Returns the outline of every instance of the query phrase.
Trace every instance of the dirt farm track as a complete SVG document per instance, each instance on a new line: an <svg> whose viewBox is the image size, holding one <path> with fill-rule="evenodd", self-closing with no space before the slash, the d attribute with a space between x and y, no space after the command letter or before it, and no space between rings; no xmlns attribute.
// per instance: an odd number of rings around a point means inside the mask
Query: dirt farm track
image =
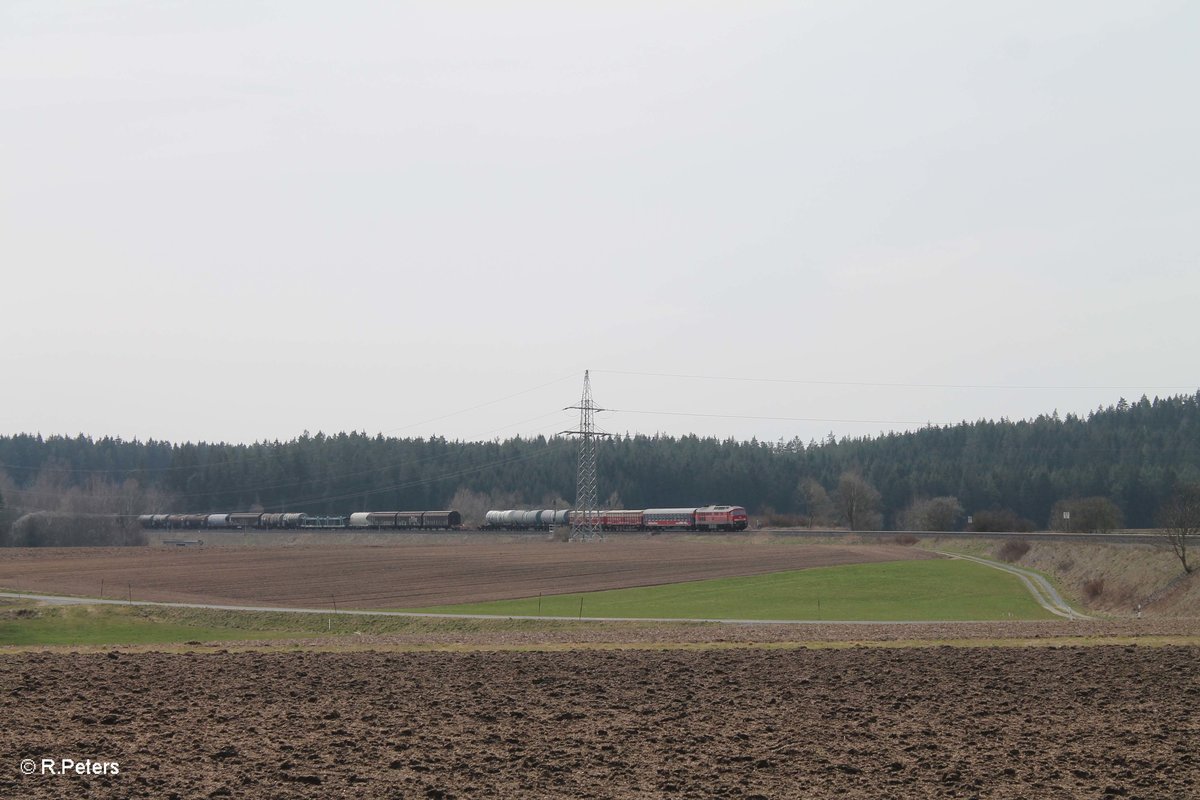
<svg viewBox="0 0 1200 800"><path fill-rule="evenodd" d="M906 648L902 649L452 653L27 653L1 657L0 797L522 798L670 797L787 798L799 797L1184 798L1200 796L1198 647ZM47 756L116 760L119 776L21 776L19 759Z"/></svg>
<svg viewBox="0 0 1200 800"><path fill-rule="evenodd" d="M143 600L312 607L326 607L334 601L343 608L410 608L581 591L589 591L762 573L809 567L937 557L920 549L891 545L818 545L800 544L696 543L666 537L590 545L530 541L517 543L473 542L344 547L335 545L105 548L29 548L0 550L0 587L28 591L98 597L103 582L108 596Z"/></svg>

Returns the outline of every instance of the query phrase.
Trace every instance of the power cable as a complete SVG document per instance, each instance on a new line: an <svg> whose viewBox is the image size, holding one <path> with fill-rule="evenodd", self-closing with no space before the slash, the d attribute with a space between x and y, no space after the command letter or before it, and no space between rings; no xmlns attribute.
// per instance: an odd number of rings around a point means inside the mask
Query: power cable
<svg viewBox="0 0 1200 800"><path fill-rule="evenodd" d="M1195 391L1197 387L1193 385L1094 386L1072 386L989 384L953 384L863 381L843 381L706 375L614 370L592 370L604 374L701 380L812 385L900 388L948 389L1015 390L1083 390L1128 391L1163 390L1180 391Z"/></svg>
<svg viewBox="0 0 1200 800"><path fill-rule="evenodd" d="M925 421L879 420L801 417L746 415L699 412L666 411L623 409L605 409L609 412L635 414L675 416L755 420L780 421L847 423L878 424L893 425L922 425L937 426L952 425L957 423Z"/></svg>

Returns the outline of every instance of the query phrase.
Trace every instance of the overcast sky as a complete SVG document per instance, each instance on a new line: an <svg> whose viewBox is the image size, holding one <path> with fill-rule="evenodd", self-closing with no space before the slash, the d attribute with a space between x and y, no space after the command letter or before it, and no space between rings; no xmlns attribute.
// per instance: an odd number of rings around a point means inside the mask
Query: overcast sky
<svg viewBox="0 0 1200 800"><path fill-rule="evenodd" d="M556 432L574 424L561 408L577 401L588 368L606 430L768 438L854 435L967 419L1088 410L1126 398L1198 389L1200 281L1200 2L569 3L63 2L4 0L0 15L0 432L245 441L345 430L474 439Z"/></svg>

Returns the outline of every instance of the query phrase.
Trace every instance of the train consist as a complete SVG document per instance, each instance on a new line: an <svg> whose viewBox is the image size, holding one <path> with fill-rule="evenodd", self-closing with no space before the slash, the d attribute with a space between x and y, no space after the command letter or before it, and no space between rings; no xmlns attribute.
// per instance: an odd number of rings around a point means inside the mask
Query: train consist
<svg viewBox="0 0 1200 800"><path fill-rule="evenodd" d="M657 531L661 530L720 531L744 531L749 523L745 507L725 505L711 505L698 508L665 508L638 510L603 510L598 512L597 520L604 531ZM570 524L572 512L556 510L494 510L486 512L484 530L547 530L554 526Z"/></svg>
<svg viewBox="0 0 1200 800"><path fill-rule="evenodd" d="M349 517L347 527L353 528L443 530L461 529L462 519L460 512L452 510L445 511L399 512L364 512L352 513Z"/></svg>
<svg viewBox="0 0 1200 800"><path fill-rule="evenodd" d="M254 529L261 530L286 529L456 530L461 528L462 516L457 510L435 511L359 512L344 516L313 516L302 513L276 513L242 512L211 514L167 514L141 515L138 520L144 529Z"/></svg>
<svg viewBox="0 0 1200 800"><path fill-rule="evenodd" d="M143 528L169 530L211 529L216 530L343 530L459 530L463 529L461 513L455 510L424 511L353 512L347 516L316 516L294 512L280 513L240 512L205 514L165 514L141 515L138 520ZM603 510L597 512L597 520L603 531L648 531L673 530L706 531L744 531L749 523L746 509L740 506L711 505L698 508L662 508L638 510ZM571 524L573 511L568 510L488 510L481 531L542 531Z"/></svg>

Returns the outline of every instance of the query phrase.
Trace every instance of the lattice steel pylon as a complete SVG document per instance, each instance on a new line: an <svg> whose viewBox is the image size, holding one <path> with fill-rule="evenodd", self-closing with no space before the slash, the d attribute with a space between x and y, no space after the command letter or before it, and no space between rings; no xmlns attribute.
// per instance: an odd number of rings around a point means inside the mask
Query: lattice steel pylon
<svg viewBox="0 0 1200 800"><path fill-rule="evenodd" d="M570 541L590 541L604 538L599 516L597 467L597 440L611 435L595 430L595 412L604 410L595 407L591 392L589 372L585 371L583 394L579 405L568 407L564 410L578 409L581 415L578 430L561 432L579 437L579 449L576 504L571 514L571 528Z"/></svg>

